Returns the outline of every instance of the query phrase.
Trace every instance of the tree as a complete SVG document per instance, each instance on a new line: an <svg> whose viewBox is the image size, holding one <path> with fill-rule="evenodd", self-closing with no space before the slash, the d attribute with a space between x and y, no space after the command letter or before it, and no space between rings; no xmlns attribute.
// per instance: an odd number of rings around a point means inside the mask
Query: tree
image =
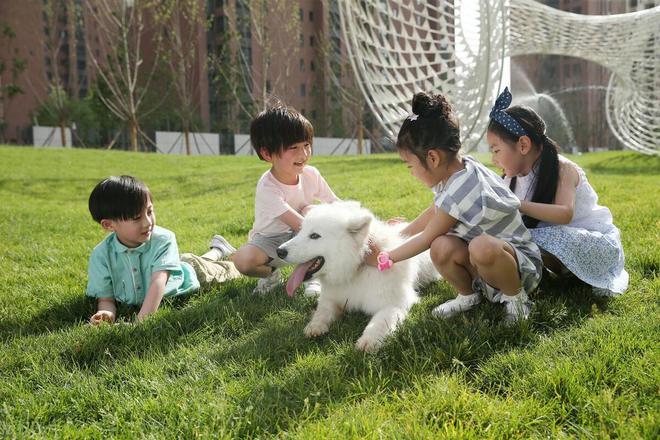
<svg viewBox="0 0 660 440"><path fill-rule="evenodd" d="M335 130L329 134L335 136L346 136L358 139L358 153L363 153L363 141L365 133L372 140L372 145L382 149L379 141L369 128L370 114L366 101L355 79L350 61L342 51L338 25L339 15L332 17L333 13L338 14L328 0L323 0L324 8L330 12L330 25L327 33L319 32L317 36L319 43L319 53L323 67L326 95L320 98L327 99L323 106L330 109L325 112L323 123L326 133ZM337 28L333 30L332 21L336 23ZM343 128L350 127L350 134Z"/></svg>
<svg viewBox="0 0 660 440"><path fill-rule="evenodd" d="M297 57L300 48L295 43L300 39L297 3L289 0L274 2L266 0L237 0L233 12L232 24L213 26L213 32L224 32L224 37L214 53L209 54L209 62L214 81L219 89L232 95L240 113L249 121L256 113L267 107L270 102L277 99L277 95L284 97L294 92L292 85L287 81L292 63L286 61ZM271 32L276 26L279 32ZM257 53L261 56L253 57Z"/></svg>
<svg viewBox="0 0 660 440"><path fill-rule="evenodd" d="M89 57L95 67L98 76L105 86L98 89L99 97L102 101L115 116L129 127L130 143L132 151L138 151L138 137L149 140L140 127L140 117L149 111L142 108L144 101L160 58L160 34L152 29L147 29L146 12L157 6L158 2L153 0L96 0L92 2L84 2L86 12L91 19L94 30L99 39L99 57L94 51L91 44L87 44ZM155 50L148 69L144 68L144 37L149 33L154 34Z"/></svg>
<svg viewBox="0 0 660 440"><path fill-rule="evenodd" d="M46 30L43 45L45 49L45 54L47 69L42 78L45 83L37 84L28 83L34 95L40 103L40 114L49 114L49 118L60 130L61 145L66 146L66 127L70 125L70 120L71 111L76 94L73 89L77 90L77 78L70 78L65 82L61 75L60 66L60 54L65 45L73 57L71 64L75 66L76 42L69 38L71 31L77 25L76 20L78 16L75 4L72 0L44 0L42 12L46 22ZM64 17L69 25L67 29L63 30L58 25ZM47 93L47 98L42 98L44 89Z"/></svg>
<svg viewBox="0 0 660 440"><path fill-rule="evenodd" d="M194 97L199 95L199 79L195 77L196 69L195 63L199 58L199 32L209 27L202 10L200 0L163 0L157 10L156 19L161 28L164 48L163 55L163 61L169 69L172 79L172 85L178 101L176 112L180 118L185 142L186 153L190 155L190 142L189 135L198 113L198 105ZM203 75L204 71L197 71L198 75Z"/></svg>
<svg viewBox="0 0 660 440"><path fill-rule="evenodd" d="M0 58L0 142L4 142L4 133L6 125L5 114L5 110L9 105L12 99L16 96L25 92L18 82L20 76L27 66L27 62L25 58L20 58L18 48L13 46L13 42L16 36L15 31L6 23L0 23L0 41L6 47L7 55L7 59ZM8 81L4 80L5 76L5 72L9 72Z"/></svg>

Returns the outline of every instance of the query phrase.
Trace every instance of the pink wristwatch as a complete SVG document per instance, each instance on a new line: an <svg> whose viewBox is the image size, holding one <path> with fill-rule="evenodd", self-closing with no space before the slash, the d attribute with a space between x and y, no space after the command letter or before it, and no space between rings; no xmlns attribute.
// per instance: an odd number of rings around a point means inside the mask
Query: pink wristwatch
<svg viewBox="0 0 660 440"><path fill-rule="evenodd" d="M381 272L391 268L392 267L394 263L392 259L390 258L389 253L385 251L381 251L377 256L378 268Z"/></svg>

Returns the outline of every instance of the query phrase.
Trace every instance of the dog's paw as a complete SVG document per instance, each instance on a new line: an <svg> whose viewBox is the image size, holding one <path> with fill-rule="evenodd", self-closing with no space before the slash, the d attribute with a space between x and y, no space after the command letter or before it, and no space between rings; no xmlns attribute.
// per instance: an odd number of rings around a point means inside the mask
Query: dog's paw
<svg viewBox="0 0 660 440"><path fill-rule="evenodd" d="M374 353L379 350L383 343L381 339L373 337L372 335L363 335L356 341L355 347L357 350L369 353Z"/></svg>
<svg viewBox="0 0 660 440"><path fill-rule="evenodd" d="M305 336L309 337L313 337L320 336L327 333L329 329L328 324L312 321L305 327L304 332Z"/></svg>

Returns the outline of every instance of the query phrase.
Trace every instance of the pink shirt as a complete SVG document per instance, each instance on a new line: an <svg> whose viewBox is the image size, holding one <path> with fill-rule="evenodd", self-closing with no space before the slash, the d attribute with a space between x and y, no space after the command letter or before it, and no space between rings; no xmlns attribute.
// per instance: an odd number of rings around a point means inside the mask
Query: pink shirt
<svg viewBox="0 0 660 440"><path fill-rule="evenodd" d="M250 240L256 235L269 236L288 232L292 229L285 223L277 218L291 209L299 213L305 207L316 201L330 203L338 199L322 176L316 168L308 165L299 176L298 183L294 185L283 184L275 178L269 169L262 175L256 187L255 206L255 221L249 235Z"/></svg>

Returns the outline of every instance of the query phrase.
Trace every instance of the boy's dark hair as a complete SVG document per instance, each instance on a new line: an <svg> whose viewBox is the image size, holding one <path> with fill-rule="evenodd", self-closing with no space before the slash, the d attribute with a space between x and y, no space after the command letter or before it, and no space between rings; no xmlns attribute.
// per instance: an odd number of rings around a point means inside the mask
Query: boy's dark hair
<svg viewBox="0 0 660 440"><path fill-rule="evenodd" d="M152 197L150 192L146 185L138 179L127 175L120 176L111 176L98 183L90 194L88 205L89 205L89 210L94 220L99 223L104 219L113 220L126 220L136 218L142 211Z"/></svg>
<svg viewBox="0 0 660 440"><path fill-rule="evenodd" d="M425 168L428 150L436 149L444 151L450 160L456 156L461 147L460 136L460 130L458 120L446 98L441 95L431 95L422 92L414 95L412 102L412 109L413 115L409 116L403 123L397 137L397 149L411 151L420 161Z"/></svg>
<svg viewBox="0 0 660 440"><path fill-rule="evenodd" d="M264 160L261 154L262 147L271 154L281 154L284 148L300 142L312 142L314 132L312 124L306 118L293 108L281 105L274 107L268 108L255 117L251 124L250 131L250 139L253 147L260 159Z"/></svg>
<svg viewBox="0 0 660 440"><path fill-rule="evenodd" d="M546 125L542 118L530 107L518 105L509 107L504 111L512 117L524 128L534 147L541 149L538 166L538 173L536 177L536 185L531 200L533 202L550 204L554 202L559 180L559 161L558 156L560 149L559 145L553 140L545 135ZM496 135L506 142L513 145L518 141L520 137L510 132L498 122L491 119L487 130ZM535 228L540 220L523 215L523 222L529 228ZM511 178L510 189L515 190L517 180L515 176Z"/></svg>

